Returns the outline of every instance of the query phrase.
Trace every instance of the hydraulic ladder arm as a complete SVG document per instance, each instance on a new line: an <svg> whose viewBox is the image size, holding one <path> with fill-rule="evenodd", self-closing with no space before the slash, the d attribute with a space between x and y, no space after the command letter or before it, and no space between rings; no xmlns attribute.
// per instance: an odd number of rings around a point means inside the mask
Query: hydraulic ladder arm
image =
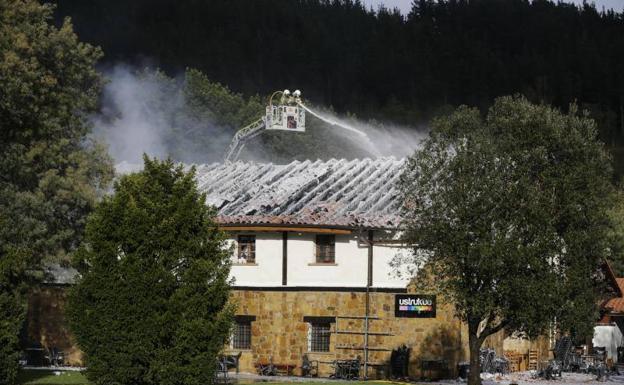
<svg viewBox="0 0 624 385"><path fill-rule="evenodd" d="M256 136L260 135L266 127L265 117L262 117L257 120L237 131L234 136L229 146L225 156L225 162L232 162L237 160L241 152L244 147L247 140L251 139Z"/></svg>

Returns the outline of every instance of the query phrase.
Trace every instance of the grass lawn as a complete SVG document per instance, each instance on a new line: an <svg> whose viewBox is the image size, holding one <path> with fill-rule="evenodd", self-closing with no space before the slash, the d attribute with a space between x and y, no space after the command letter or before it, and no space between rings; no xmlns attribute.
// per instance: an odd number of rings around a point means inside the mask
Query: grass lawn
<svg viewBox="0 0 624 385"><path fill-rule="evenodd" d="M48 371L46 370L22 370L19 375L18 383L22 385L30 384L45 385L88 385L90 384L81 372L71 371L60 372L59 376L55 374L53 370Z"/></svg>
<svg viewBox="0 0 624 385"><path fill-rule="evenodd" d="M22 370L20 373L18 383L22 385L91 385L81 372L73 371L61 372L56 376L53 370ZM400 383L385 381L372 381L368 382L360 381L352 381L304 382L255 382L245 379L239 380L238 384L243 385L251 384L264 385L405 385L405 383Z"/></svg>

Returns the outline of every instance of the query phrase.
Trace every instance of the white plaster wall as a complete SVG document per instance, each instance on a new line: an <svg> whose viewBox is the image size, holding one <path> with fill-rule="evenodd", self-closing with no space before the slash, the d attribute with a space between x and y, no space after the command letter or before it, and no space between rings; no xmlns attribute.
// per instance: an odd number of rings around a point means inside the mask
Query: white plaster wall
<svg viewBox="0 0 624 385"><path fill-rule="evenodd" d="M229 275L235 279L234 286L280 286L282 283L282 233L256 233L256 265L233 265ZM233 234L228 243L234 246L233 261L236 264L237 252L237 234Z"/></svg>
<svg viewBox="0 0 624 385"><path fill-rule="evenodd" d="M409 270L413 270L411 254L411 249L403 246L399 243L392 243L399 241L402 233L394 231L382 231L378 230L374 232L374 238L375 244L373 252L373 286L378 287L405 287L409 282L414 274ZM391 266L391 263L396 259L400 262L398 268Z"/></svg>
<svg viewBox="0 0 624 385"><path fill-rule="evenodd" d="M316 234L288 232L288 255L287 282L288 286L354 287L365 287L367 282L367 272L368 250L365 244L358 245L357 234L345 235L336 235L335 251L336 261L335 265L316 265L316 249L315 242ZM256 233L256 266L232 266L231 275L235 280L235 286L282 286L282 233ZM405 276L397 277L390 264L396 253L405 253L407 249L396 247L374 246L373 255L373 287L389 287L394 288L405 287L408 281ZM236 262L236 244L237 234L232 234L228 242L234 247L233 262Z"/></svg>
<svg viewBox="0 0 624 385"><path fill-rule="evenodd" d="M352 235L336 235L335 242L335 265L315 265L316 260L315 251L315 234L307 233L289 233L288 246L288 286L314 286L333 287L337 286L366 287L367 271L367 249L363 247L358 247L356 237Z"/></svg>
<svg viewBox="0 0 624 385"><path fill-rule="evenodd" d="M615 362L617 359L617 347L621 346L623 337L622 333L616 325L599 325L594 327L594 334L592 342L593 346L598 347L606 347L607 357L613 359Z"/></svg>
<svg viewBox="0 0 624 385"><path fill-rule="evenodd" d="M409 250L401 247L391 246L375 245L373 249L373 287L391 287L395 288L400 287L405 287L409 282L410 277L405 268L402 268L397 272L390 264L396 255L403 255L409 252Z"/></svg>

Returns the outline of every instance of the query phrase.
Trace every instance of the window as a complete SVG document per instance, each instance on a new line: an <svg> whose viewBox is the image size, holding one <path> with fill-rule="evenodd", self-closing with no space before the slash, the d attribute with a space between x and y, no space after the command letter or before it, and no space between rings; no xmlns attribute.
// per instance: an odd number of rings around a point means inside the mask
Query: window
<svg viewBox="0 0 624 385"><path fill-rule="evenodd" d="M232 349L251 349L251 322L255 320L255 316L235 316L235 322L232 339Z"/></svg>
<svg viewBox="0 0 624 385"><path fill-rule="evenodd" d="M238 235L238 255L237 264L251 264L255 263L255 235Z"/></svg>
<svg viewBox="0 0 624 385"><path fill-rule="evenodd" d="M287 128L292 129L296 129L297 127L297 122L294 116L289 116L291 115L287 116Z"/></svg>
<svg viewBox="0 0 624 385"><path fill-rule="evenodd" d="M335 263L335 235L316 235L316 263Z"/></svg>
<svg viewBox="0 0 624 385"><path fill-rule="evenodd" d="M304 317L304 322L308 322L308 351L313 352L330 352L331 323L335 322L335 318L331 317Z"/></svg>

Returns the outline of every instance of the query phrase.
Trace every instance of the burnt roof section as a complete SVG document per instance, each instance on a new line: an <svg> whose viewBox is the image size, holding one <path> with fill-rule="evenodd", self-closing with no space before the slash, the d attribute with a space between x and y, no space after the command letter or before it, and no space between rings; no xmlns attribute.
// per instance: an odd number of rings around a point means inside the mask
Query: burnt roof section
<svg viewBox="0 0 624 385"><path fill-rule="evenodd" d="M197 166L197 180L200 191L205 192L207 204L214 205L218 210L220 223L228 225L286 225L367 228L396 228L399 223L399 195L396 185L405 161L392 158L375 158L377 159L312 161L296 161L283 165L267 163L240 162Z"/></svg>
<svg viewBox="0 0 624 385"><path fill-rule="evenodd" d="M44 278L43 283L47 285L69 285L74 284L78 275L78 271L71 267L67 266L63 266L58 263L47 263L44 267Z"/></svg>

